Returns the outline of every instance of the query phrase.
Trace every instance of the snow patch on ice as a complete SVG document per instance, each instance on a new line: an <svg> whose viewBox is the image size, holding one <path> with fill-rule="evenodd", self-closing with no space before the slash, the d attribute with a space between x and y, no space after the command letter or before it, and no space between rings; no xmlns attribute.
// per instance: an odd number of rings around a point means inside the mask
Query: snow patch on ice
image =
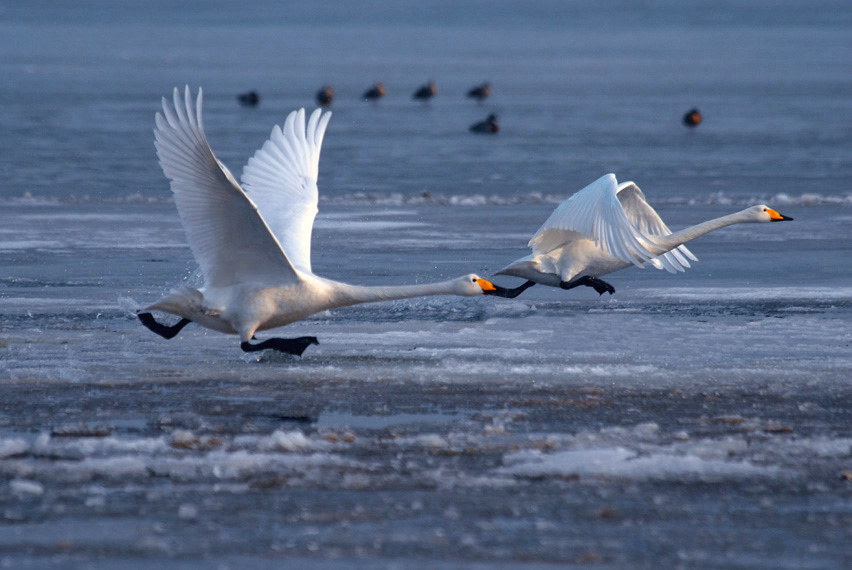
<svg viewBox="0 0 852 570"><path fill-rule="evenodd" d="M188 520L186 521L196 520L198 517L198 510L196 506L192 504L186 503L180 505L178 511L178 518L182 520Z"/></svg>
<svg viewBox="0 0 852 570"><path fill-rule="evenodd" d="M44 493L44 489L43 485L35 481L23 479L15 479L10 482L10 487L13 493L19 495L28 495L39 496Z"/></svg>
<svg viewBox="0 0 852 570"><path fill-rule="evenodd" d="M106 437L86 437L69 439L52 437L46 433L42 433L35 441L32 448L34 455L50 456L58 453L64 455L75 453L85 457L123 454L151 454L169 449L167 442L162 438L144 438L124 439L112 436Z"/></svg>
<svg viewBox="0 0 852 570"><path fill-rule="evenodd" d="M228 452L224 451L215 451L204 457L195 457L184 460L183 465L167 462L160 466L168 471L172 467L183 467L192 466L193 472L224 479L240 478L255 474L260 474L270 471L279 472L283 471L312 472L319 468L332 467L345 467L356 468L360 466L357 462L346 460L336 454L320 453L309 454L252 453L247 451Z"/></svg>
<svg viewBox="0 0 852 570"><path fill-rule="evenodd" d="M298 452L316 449L321 449L327 447L327 443L323 441L308 439L300 430L288 431L277 430L270 435L259 440L257 446L260 451L272 451Z"/></svg>
<svg viewBox="0 0 852 570"><path fill-rule="evenodd" d="M28 452L30 448L29 444L25 440L18 438L9 438L7 439L0 439L0 459L24 454Z"/></svg>
<svg viewBox="0 0 852 570"><path fill-rule="evenodd" d="M428 433L415 436L399 438L395 440L395 443L401 446L416 446L433 449L444 449L449 447L449 444L446 439L435 433Z"/></svg>
<svg viewBox="0 0 852 570"><path fill-rule="evenodd" d="M301 452L326 450L332 446L329 441L308 437L300 430L287 431L277 430L268 435L243 435L235 437L233 441L233 448L266 452Z"/></svg>
<svg viewBox="0 0 852 570"><path fill-rule="evenodd" d="M788 443L789 453L804 455L810 455L825 458L837 457L838 458L848 458L852 457L852 439L848 438L843 438L833 439L826 437L815 437L813 438L805 438L793 441Z"/></svg>
<svg viewBox="0 0 852 570"><path fill-rule="evenodd" d="M621 447L563 451L547 454L537 450L526 450L504 456L505 467L497 470L501 473L530 478L551 477L574 477L591 476L646 480L674 480L687 479L714 480L726 478L755 476L767 473L768 469L752 465L749 461L727 461L712 459L704 459L696 455L676 455L668 453L654 453L646 455Z"/></svg>

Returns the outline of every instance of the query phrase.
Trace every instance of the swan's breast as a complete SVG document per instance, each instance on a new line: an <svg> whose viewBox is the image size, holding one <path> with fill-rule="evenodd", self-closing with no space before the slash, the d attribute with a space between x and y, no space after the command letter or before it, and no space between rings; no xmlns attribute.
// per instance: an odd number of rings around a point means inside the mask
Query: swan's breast
<svg viewBox="0 0 852 570"><path fill-rule="evenodd" d="M259 325L259 330L263 330L283 326L303 319L333 306L330 289L321 283L303 282L295 285L283 287L274 287L259 289L247 296L242 310L246 315L250 315Z"/></svg>

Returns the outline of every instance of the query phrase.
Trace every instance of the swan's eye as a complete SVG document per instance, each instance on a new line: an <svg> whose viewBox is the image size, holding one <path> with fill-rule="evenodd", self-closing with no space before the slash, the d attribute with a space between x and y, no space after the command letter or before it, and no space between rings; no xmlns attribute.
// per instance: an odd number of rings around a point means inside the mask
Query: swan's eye
<svg viewBox="0 0 852 570"><path fill-rule="evenodd" d="M474 283L476 283L477 279L476 281L476 278L473 278L472 281Z"/></svg>

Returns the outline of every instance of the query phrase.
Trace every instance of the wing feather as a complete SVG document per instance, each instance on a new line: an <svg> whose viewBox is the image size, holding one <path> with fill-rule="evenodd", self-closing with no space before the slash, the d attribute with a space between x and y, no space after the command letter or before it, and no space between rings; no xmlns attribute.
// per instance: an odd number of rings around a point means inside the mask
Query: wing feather
<svg viewBox="0 0 852 570"><path fill-rule="evenodd" d="M163 112L155 115L155 145L160 164L170 184L191 250L202 271L206 287L219 288L247 281L255 281L281 284L298 282L298 276L252 201L246 195L227 168L216 158L209 146L203 129L202 112L203 95L200 89L194 103L187 85L182 102L178 89L174 90L172 104L164 97L162 102Z"/></svg>
<svg viewBox="0 0 852 570"><path fill-rule="evenodd" d="M618 185L618 192L617 196L628 218L639 231L650 236L664 236L672 233L657 213L647 202L643 193L634 182L625 182ZM659 266L652 264L656 267L671 272L683 271L691 266L688 259L695 261L699 260L684 244L660 256L658 260Z"/></svg>
<svg viewBox="0 0 852 570"><path fill-rule="evenodd" d="M543 253L553 248L555 243L564 238L556 247L580 236L594 241L597 246L622 261L640 266L657 256L653 252L654 245L647 236L631 223L617 197L618 190L617 181L613 174L608 174L579 191L559 206L554 211L528 243L535 253Z"/></svg>
<svg viewBox="0 0 852 570"><path fill-rule="evenodd" d="M318 109L311 114L306 125L304 108L289 114L282 127L275 126L266 142L249 160L243 172L242 181L246 192L255 202L292 263L299 270L311 273L310 250L312 227L317 211L318 192L317 183L321 146L331 113L323 113Z"/></svg>

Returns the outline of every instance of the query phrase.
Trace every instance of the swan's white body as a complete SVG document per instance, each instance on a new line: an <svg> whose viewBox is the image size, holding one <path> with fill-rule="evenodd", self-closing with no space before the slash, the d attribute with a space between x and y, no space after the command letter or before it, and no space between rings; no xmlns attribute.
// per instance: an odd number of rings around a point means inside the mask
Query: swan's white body
<svg viewBox="0 0 852 570"><path fill-rule="evenodd" d="M642 268L649 266L673 272L684 271L696 258L683 244L717 229L739 223L780 221L790 219L763 205L754 206L734 214L718 218L672 233L652 207L648 205L642 192L632 181L618 184L614 174L607 174L578 192L558 206L529 242L532 254L517 260L495 274L520 277L540 284L558 287L562 284L586 276L596 278L633 265Z"/></svg>
<svg viewBox="0 0 852 570"><path fill-rule="evenodd" d="M187 86L183 100L175 88L173 106L163 98L163 114L156 115L155 144L161 166L170 183L192 252L204 276L204 288L179 288L142 311L157 310L172 313L216 331L238 335L244 344L253 338L255 332L283 326L328 309L363 303L432 295L473 296L496 290L492 284L472 274L446 282L402 287L359 287L318 277L311 271L310 248L312 225L317 212L317 183L320 148L331 113L313 112L306 125L304 109L289 114L282 129L274 126L270 138L245 166L241 186L226 167L216 159L207 142L202 123L202 91L194 104Z"/></svg>

